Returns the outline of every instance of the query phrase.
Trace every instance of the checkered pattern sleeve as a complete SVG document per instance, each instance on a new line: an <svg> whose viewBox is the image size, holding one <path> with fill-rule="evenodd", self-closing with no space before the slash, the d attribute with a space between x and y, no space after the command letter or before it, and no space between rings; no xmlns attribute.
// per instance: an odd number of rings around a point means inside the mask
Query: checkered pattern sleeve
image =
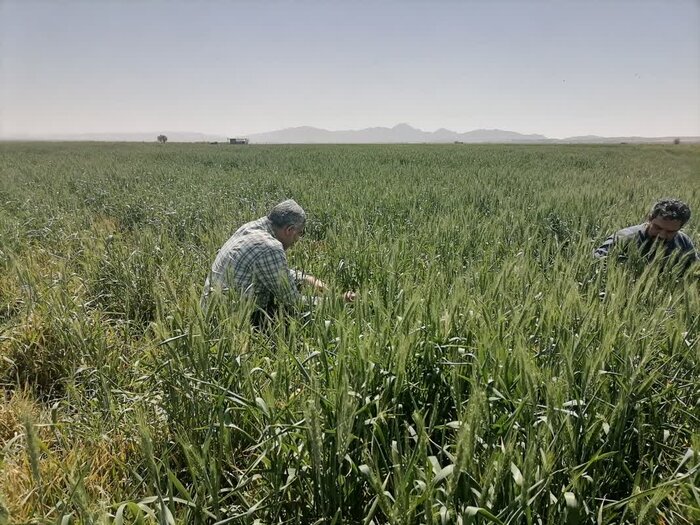
<svg viewBox="0 0 700 525"><path fill-rule="evenodd" d="M303 285L304 277L305 273L302 271L290 268L288 271L291 280L299 287L302 283Z"/></svg>
<svg viewBox="0 0 700 525"><path fill-rule="evenodd" d="M301 298L294 281L291 277L287 262L286 256L283 250L272 249L262 252L256 262L256 279L262 285L271 293L279 305L292 305L298 302Z"/></svg>

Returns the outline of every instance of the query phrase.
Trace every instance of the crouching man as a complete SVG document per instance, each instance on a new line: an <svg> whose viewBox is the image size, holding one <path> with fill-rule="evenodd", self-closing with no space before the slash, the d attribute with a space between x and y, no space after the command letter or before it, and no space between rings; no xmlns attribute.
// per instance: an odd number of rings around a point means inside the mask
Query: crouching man
<svg viewBox="0 0 700 525"><path fill-rule="evenodd" d="M689 206L680 200L669 199L655 202L645 222L641 224L621 229L606 239L604 243L594 251L593 256L599 259L604 259L615 249L623 259L628 256L630 249L634 249L649 262L653 261L657 256L679 263L686 269L699 259L690 237L679 230L690 220L691 212Z"/></svg>
<svg viewBox="0 0 700 525"><path fill-rule="evenodd" d="M293 309L301 303L302 297L296 285L306 284L312 286L316 293L324 293L327 288L323 282L313 276L289 269L285 252L295 244L304 233L306 213L295 201L290 199L275 205L267 216L243 225L230 237L219 251L206 279L201 303L204 310L208 307L212 294L217 290L226 293L236 293L240 298L252 300L254 304L253 322L257 327L273 317L279 309ZM354 301L354 292L346 292L343 297L346 302Z"/></svg>

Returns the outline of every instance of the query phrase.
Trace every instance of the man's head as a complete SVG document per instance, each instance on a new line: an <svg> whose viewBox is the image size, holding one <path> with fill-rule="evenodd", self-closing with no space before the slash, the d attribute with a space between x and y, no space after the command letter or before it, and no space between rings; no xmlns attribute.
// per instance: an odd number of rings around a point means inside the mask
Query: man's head
<svg viewBox="0 0 700 525"><path fill-rule="evenodd" d="M647 219L647 232L650 237L657 238L667 241L673 239L677 233L688 221L691 215L690 209L687 204L679 200L673 199L665 199L655 203L652 208Z"/></svg>
<svg viewBox="0 0 700 525"><path fill-rule="evenodd" d="M275 237L281 242L285 250L291 247L299 238L304 232L306 217L304 210L292 199L288 199L274 206L267 216L271 223Z"/></svg>

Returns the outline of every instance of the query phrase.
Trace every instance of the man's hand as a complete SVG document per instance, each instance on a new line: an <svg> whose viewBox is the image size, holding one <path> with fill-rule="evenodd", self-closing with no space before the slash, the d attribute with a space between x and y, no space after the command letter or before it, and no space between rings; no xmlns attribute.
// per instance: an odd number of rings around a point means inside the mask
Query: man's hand
<svg viewBox="0 0 700 525"><path fill-rule="evenodd" d="M320 295L324 294L328 291L328 287L324 282L317 278L309 274L303 274L302 278L303 284L312 287L315 293ZM349 303L354 302L357 296L356 292L351 291L347 291L341 296L344 302Z"/></svg>
<svg viewBox="0 0 700 525"><path fill-rule="evenodd" d="M309 274L305 274L303 277L304 283L313 288L316 293L324 294L327 290L327 285L320 280Z"/></svg>

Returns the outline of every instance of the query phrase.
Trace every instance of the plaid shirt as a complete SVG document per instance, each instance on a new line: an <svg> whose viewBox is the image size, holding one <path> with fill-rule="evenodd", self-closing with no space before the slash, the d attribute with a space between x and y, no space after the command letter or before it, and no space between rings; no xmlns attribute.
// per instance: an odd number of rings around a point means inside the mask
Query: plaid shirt
<svg viewBox="0 0 700 525"><path fill-rule="evenodd" d="M647 232L647 223L642 224L628 227L618 231L606 239L604 243L593 252L594 257L601 259L607 257L613 246L620 244L625 245L634 241L641 253L651 261L656 253L654 239L649 236ZM663 241L663 251L665 256L669 257L676 251L688 265L699 259L691 240L684 232L678 232L673 239L667 241Z"/></svg>
<svg viewBox="0 0 700 525"><path fill-rule="evenodd" d="M267 216L241 226L219 250L205 283L202 305L206 306L207 298L213 289L220 289L224 291L235 290L243 296L252 298L258 308L268 310L275 305L286 306L296 304L301 298L295 282L299 276L296 271L289 269L284 249L281 242L274 237L271 223Z"/></svg>

